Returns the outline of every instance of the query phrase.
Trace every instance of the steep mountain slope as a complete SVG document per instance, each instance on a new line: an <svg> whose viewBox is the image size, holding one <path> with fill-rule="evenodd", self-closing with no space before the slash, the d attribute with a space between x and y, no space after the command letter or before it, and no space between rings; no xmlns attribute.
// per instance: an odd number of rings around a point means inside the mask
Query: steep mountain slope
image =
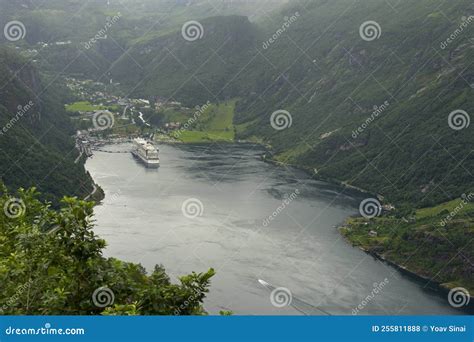
<svg viewBox="0 0 474 342"><path fill-rule="evenodd" d="M288 37L281 37L264 53L268 61L264 78L273 80L256 90L257 95L240 102L240 121L258 119L242 136L264 135L282 155L278 159L316 169L321 176L335 178L357 186L388 195L392 200L413 202L426 205L456 197L472 189L474 179L471 172L474 165L472 127L457 131L448 126L448 115L456 109L474 113L472 97L474 79L472 30L465 32L443 51L439 45L462 24L462 18L474 13L471 2L467 1L448 3L437 1L399 2L395 10L378 1L362 1L353 6L344 1L311 3L305 8L295 8L302 16L288 29ZM269 114L278 109L289 110L294 124L286 130L276 131L269 126ZM381 37L372 41L366 41L359 35L359 25L368 20L375 20L381 27ZM326 18L340 18L333 23ZM258 97L264 91L265 97Z"/></svg>
<svg viewBox="0 0 474 342"><path fill-rule="evenodd" d="M257 26L242 17L218 17L202 20L203 33L201 39L186 41L179 32L137 42L126 56L114 64L113 73L133 93L151 97L160 96L179 100L192 105L240 96L235 117L239 138L259 137L273 146L278 160L315 170L320 177L336 179L387 196L390 201L415 203L424 206L454 198L473 189L472 171L474 164L472 126L459 130L451 128L448 122L449 114L457 110L468 120L474 111L472 95L474 81L472 28L470 16L474 14L473 4L466 0L451 2L424 0L415 2L401 0L394 5L378 1L318 1L294 3L269 20ZM275 130L270 123L271 113L282 109L290 113L292 126L282 130ZM375 37L359 29L368 21L374 22ZM453 33L456 38L450 43L442 45Z"/></svg>
<svg viewBox="0 0 474 342"><path fill-rule="evenodd" d="M202 21L205 32L200 42L186 41L183 37L181 31L142 41L136 44L130 52L124 55L114 65L112 69L113 77L123 82L128 90L132 93L150 97L157 96L170 99L175 97L191 105L243 95L247 92L242 92L244 84L238 77L239 70L251 58L254 51L250 47L255 46L257 31L256 27L245 17L238 16L208 18Z"/></svg>
<svg viewBox="0 0 474 342"><path fill-rule="evenodd" d="M199 20L211 16L236 14L247 15L252 20L256 20L278 8L289 0L261 0L257 2L247 1L197 0L95 0L91 1L75 0L22 0L18 1L0 0L0 22L5 23L18 19L24 26L26 33L22 41L16 42L17 46L33 48L38 52L35 56L42 68L53 70L59 69L71 74L108 81L110 68L115 61L127 53L128 49L137 41L150 40L162 36L164 32L178 31L185 22L191 20ZM4 35L0 35L0 42L8 42Z"/></svg>
<svg viewBox="0 0 474 342"><path fill-rule="evenodd" d="M0 180L11 189L36 186L43 194L43 198L55 202L64 195L75 195L83 197L92 191L92 180L85 172L82 161L75 164L74 162L78 155L71 137L74 132L62 105L64 98L60 87L56 84L57 80L41 77L33 66L10 50L0 49L0 176Z"/></svg>

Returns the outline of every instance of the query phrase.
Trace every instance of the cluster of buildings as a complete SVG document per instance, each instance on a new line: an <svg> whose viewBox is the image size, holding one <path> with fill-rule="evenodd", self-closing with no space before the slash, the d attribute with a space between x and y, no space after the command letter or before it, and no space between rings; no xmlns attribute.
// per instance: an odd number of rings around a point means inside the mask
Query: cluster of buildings
<svg viewBox="0 0 474 342"><path fill-rule="evenodd" d="M88 101L92 103L98 103L101 105L113 105L118 104L120 97L106 92L100 89L106 88L104 84L100 82L96 82L89 80L78 80L67 76L66 80L68 88L81 99Z"/></svg>
<svg viewBox="0 0 474 342"><path fill-rule="evenodd" d="M132 113L137 113L139 118L148 126L151 126L144 121L142 112L139 110L154 109L158 111L173 108L177 110L189 110L189 108L183 106L181 102L175 101L167 101L167 99L157 97L152 101L146 99L121 97L108 92L107 90L109 86L103 83L90 80L79 80L72 77L66 77L67 86L80 100L106 107L122 107L118 109L124 113L114 113L125 118ZM169 122L164 124L163 129L168 132L181 129L184 125L180 122ZM82 120L91 120L97 113L96 109L87 111L80 112ZM131 118L132 123L136 123L132 114ZM117 83L113 84L111 79L111 85L118 85Z"/></svg>
<svg viewBox="0 0 474 342"><path fill-rule="evenodd" d="M174 130L180 129L181 127L181 123L179 122L169 122L171 123L166 123L165 125L165 129L169 131Z"/></svg>

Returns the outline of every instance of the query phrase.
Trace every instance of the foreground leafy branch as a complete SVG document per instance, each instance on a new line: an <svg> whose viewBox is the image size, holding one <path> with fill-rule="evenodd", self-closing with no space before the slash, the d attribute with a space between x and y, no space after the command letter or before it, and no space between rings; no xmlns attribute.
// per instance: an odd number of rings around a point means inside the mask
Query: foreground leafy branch
<svg viewBox="0 0 474 342"><path fill-rule="evenodd" d="M209 290L210 279L215 273L213 268L204 273L194 273L180 278L180 284L172 284L162 265L156 267L150 276L141 265L103 257L102 252L106 245L105 241L97 237L93 231L93 203L72 198L64 197L60 210L55 210L38 200L38 192L34 189L25 190L20 189L17 195L11 195L5 187L0 184L0 314L57 315L67 314L74 315L198 315L207 314L201 304Z"/></svg>

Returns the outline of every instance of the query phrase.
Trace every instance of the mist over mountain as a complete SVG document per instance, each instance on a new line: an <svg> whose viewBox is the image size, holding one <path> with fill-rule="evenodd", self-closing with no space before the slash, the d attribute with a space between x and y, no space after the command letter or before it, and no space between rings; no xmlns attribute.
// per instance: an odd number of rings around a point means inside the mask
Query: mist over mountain
<svg viewBox="0 0 474 342"><path fill-rule="evenodd" d="M85 197L92 191L92 181L81 163L74 163L79 156L74 145L74 141L71 137L75 132L64 110L62 103L67 97L63 90L56 84L56 80L45 76L41 76L38 70L25 59L21 58L11 51L0 48L0 82L2 86L0 90L0 145L2 162L0 166L0 181L12 189L35 187L43 194L43 199L50 200L57 204L59 199L67 194Z"/></svg>
<svg viewBox="0 0 474 342"><path fill-rule="evenodd" d="M275 148L275 159L304 167L324 178L333 179L385 195L395 201L429 205L456 197L472 188L472 179L473 155L465 148L473 143L470 129L455 131L448 126L448 114L459 109L468 113L473 110L472 92L474 73L470 62L473 56L472 25L463 25L474 12L472 2L400 1L393 7L379 1L303 1L288 3L273 1L266 2L188 1L97 1L85 4L80 1L49 1L39 9L33 0L6 4L3 17L12 13L25 22L28 32L25 43L68 41L68 45L41 47L36 63L46 70L62 70L63 74L79 75L104 81L112 79L121 83L126 95L182 101L189 106L235 98L237 103L234 119L237 136L242 139L261 139ZM269 123L270 115L277 110L286 110L291 114L292 126L277 132ZM181 27L190 18L199 20L203 36L193 42L183 39ZM376 39L362 39L360 30L363 22L376 22ZM451 44L442 44L461 27L462 31ZM113 18L117 18L104 34L103 29ZM104 36L90 44L99 31Z"/></svg>
<svg viewBox="0 0 474 342"><path fill-rule="evenodd" d="M149 97L162 96L182 101L190 105L239 97L235 119L239 138L247 139L253 137L262 138L276 149L278 160L304 166L317 172L319 176L340 180L352 185L387 195L393 200L428 205L456 197L472 188L472 179L468 172L474 166L472 153L466 152L466 146L472 146L472 135L469 130L455 131L448 124L448 115L459 108L469 113L474 108L470 96L474 79L473 69L469 63L473 55L472 26L445 48L441 45L473 12L473 5L468 1L437 5L430 1L402 2L394 9L377 1L349 2L312 1L306 4L286 6L278 14L257 26L244 17L216 17L203 20L204 37L195 42L187 42L176 32L139 40L112 65L111 74L135 94ZM360 37L359 27L367 18L367 13L381 25L380 38L367 42ZM275 131L269 123L270 114L281 109L291 112L292 126L284 131Z"/></svg>
<svg viewBox="0 0 474 342"><path fill-rule="evenodd" d="M222 315L232 314L229 302L244 313L287 314L264 291L292 287L297 304L283 309L312 314L353 314L366 309L366 314L452 314L472 310L474 231L474 123L474 5L472 0L100 0L0 0L0 242L0 303L0 314L143 315L206 315L207 305ZM360 309L374 285L391 283L375 301ZM93 302L97 292L105 289L112 301L102 306ZM466 305L453 305L450 296L458 290ZM206 300L215 270L206 267L215 265L219 279ZM35 281L26 299L17 293ZM162 260L170 265L170 273L155 263ZM179 278L182 270L202 270Z"/></svg>

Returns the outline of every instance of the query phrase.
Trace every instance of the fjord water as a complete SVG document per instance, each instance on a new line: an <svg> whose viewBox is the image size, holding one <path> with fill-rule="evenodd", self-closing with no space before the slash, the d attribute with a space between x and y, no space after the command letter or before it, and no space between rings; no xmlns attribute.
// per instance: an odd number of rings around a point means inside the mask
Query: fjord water
<svg viewBox="0 0 474 342"><path fill-rule="evenodd" d="M349 216L356 214L362 197L326 183L314 180L299 170L274 166L263 162L259 158L263 151L259 146L245 144L239 145L160 145L161 165L159 169L147 169L129 154L96 152L86 165L93 178L104 190L106 196L102 204L95 208L96 233L107 241L106 256L143 264L150 272L155 264L163 264L174 283L179 277L193 271L201 272L213 267L217 272L204 307L213 315L222 310L231 310L236 314L321 314L320 308L332 314L351 314L358 305L363 306L358 314L456 314L444 298L423 288L422 284L406 277L390 266L377 260L347 243L335 228ZM270 291L259 283L257 279L262 279L275 287L285 287L292 293L294 306L277 307L271 304ZM202 204L202 215L195 218L183 216L182 205L187 199L198 199ZM113 145L108 150L124 150L124 145ZM272 214L276 214L273 221L264 222Z"/></svg>

